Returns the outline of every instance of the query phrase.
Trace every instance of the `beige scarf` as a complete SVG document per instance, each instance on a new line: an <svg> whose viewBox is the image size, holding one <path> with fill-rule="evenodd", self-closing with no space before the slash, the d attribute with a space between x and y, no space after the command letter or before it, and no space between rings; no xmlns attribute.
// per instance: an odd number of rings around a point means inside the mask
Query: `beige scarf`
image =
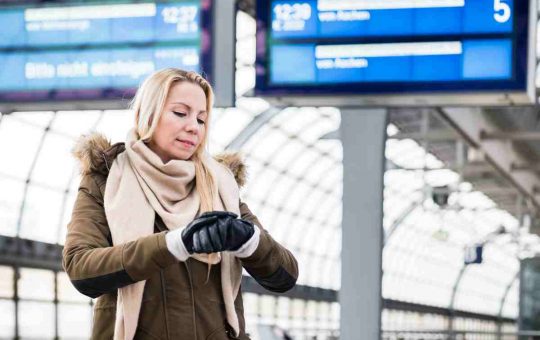
<svg viewBox="0 0 540 340"><path fill-rule="evenodd" d="M118 155L111 167L104 195L104 207L114 245L119 245L152 234L154 230L155 212L161 217L168 229L183 228L198 215L200 204L200 197L195 187L195 167L193 161L172 160L164 164L157 154L150 150L145 143L137 139L135 130L130 130L125 145L126 151ZM146 281L140 281L119 289L118 294L114 340L131 340L135 335ZM238 293L241 280L241 268L236 259L226 251L216 256L202 255L194 255L197 260L214 264L221 261L222 292L225 304L227 321L236 333L239 334L239 322L234 306L234 301ZM239 188L231 171L206 154L204 161L212 173L217 183L218 193L213 197L213 210L226 210L239 214Z"/></svg>

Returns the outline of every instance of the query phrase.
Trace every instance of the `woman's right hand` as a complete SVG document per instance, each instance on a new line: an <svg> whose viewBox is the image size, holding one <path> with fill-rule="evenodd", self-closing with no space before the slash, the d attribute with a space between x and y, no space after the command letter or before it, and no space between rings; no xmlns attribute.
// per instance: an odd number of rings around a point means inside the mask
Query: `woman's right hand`
<svg viewBox="0 0 540 340"><path fill-rule="evenodd" d="M224 251L236 251L252 237L255 231L255 227L251 222L241 219L234 213L225 211L211 211L204 213L189 224L182 231L182 240L186 249L190 254L195 253L212 253Z"/></svg>

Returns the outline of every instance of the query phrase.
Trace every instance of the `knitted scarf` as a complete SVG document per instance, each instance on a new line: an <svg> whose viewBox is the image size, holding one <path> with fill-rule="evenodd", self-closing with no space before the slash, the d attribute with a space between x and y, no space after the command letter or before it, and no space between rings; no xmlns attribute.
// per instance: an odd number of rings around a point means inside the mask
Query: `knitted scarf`
<svg viewBox="0 0 540 340"><path fill-rule="evenodd" d="M195 164L190 160L171 160L165 164L143 141L137 139L135 129L129 132L125 145L126 150L117 157L111 167L107 181L104 197L104 207L112 238L113 245L119 245L152 234L154 230L155 213L159 215L168 229L183 228L198 215L200 206L200 197L195 187ZM140 281L117 290L118 294L114 340L131 340L135 335L146 281ZM239 334L239 322L234 306L234 301L238 293L241 280L241 269L234 257L227 252L212 255L200 254L192 256L197 260L213 264L221 262L222 291L225 304L227 321L236 333ZM213 210L229 210L239 215L239 189L234 177L230 170L205 153L204 161L217 183L217 192L213 199Z"/></svg>

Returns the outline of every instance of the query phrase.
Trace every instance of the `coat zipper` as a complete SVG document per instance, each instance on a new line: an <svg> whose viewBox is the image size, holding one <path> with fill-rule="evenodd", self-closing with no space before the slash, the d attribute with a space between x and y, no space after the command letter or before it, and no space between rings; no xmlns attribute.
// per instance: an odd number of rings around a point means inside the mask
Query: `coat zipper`
<svg viewBox="0 0 540 340"><path fill-rule="evenodd" d="M194 300L193 283L190 270L186 260L184 263L188 276L190 284L190 288L192 307L193 328L194 330L194 338L197 339L197 333L196 316L195 305Z"/></svg>
<svg viewBox="0 0 540 340"><path fill-rule="evenodd" d="M161 286L162 298L163 302L163 306L165 321L166 338L170 340L169 327L168 316L167 312L167 308L166 289L165 282L163 272L164 271L160 270Z"/></svg>

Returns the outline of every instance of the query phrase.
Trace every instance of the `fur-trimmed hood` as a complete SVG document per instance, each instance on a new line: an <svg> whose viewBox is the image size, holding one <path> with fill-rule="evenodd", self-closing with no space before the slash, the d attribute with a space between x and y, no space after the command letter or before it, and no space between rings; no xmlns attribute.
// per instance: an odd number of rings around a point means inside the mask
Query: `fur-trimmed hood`
<svg viewBox="0 0 540 340"><path fill-rule="evenodd" d="M77 141L72 151L73 155L79 162L80 170L81 174L88 174L94 172L98 172L107 175L116 156L125 150L124 143L111 144L109 140L103 135L99 133L93 133L88 135L82 135ZM231 153L224 152L214 156L217 161L226 166L231 170L240 188L246 183L247 173L246 167L240 153L237 152Z"/></svg>

